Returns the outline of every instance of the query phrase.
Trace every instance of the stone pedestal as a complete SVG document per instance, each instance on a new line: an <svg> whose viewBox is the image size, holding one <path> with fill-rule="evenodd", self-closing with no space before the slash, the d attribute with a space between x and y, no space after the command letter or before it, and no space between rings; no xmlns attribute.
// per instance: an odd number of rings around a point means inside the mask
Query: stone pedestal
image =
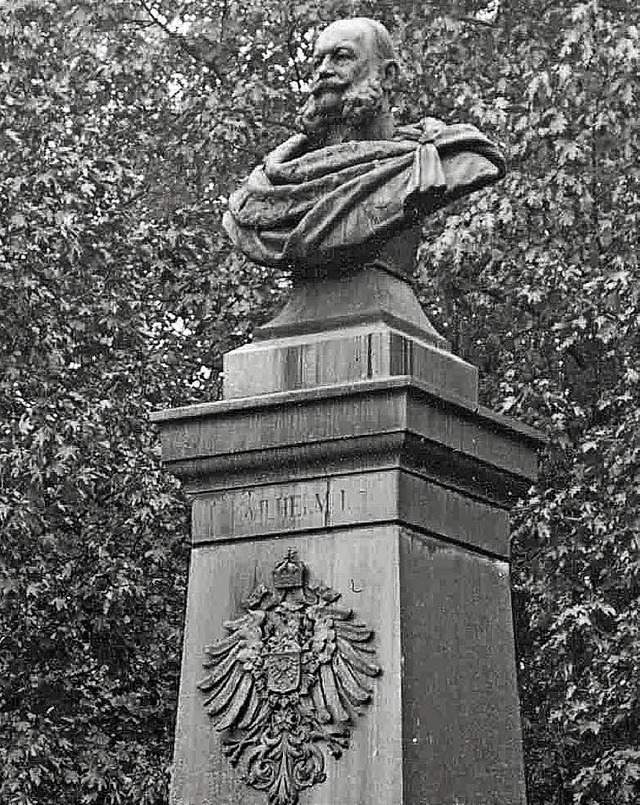
<svg viewBox="0 0 640 805"><path fill-rule="evenodd" d="M477 405L477 370L447 352L419 320L403 326L401 309L389 317L370 311L349 326L308 327L305 333L266 328L267 339L228 354L225 363L225 401L160 412L153 417L161 429L164 461L193 497L192 552L172 794L173 805L267 805L269 790L258 790L243 779L243 762L234 768L221 749L225 734L217 731L198 684L206 675L207 648L239 628L222 624L249 612L244 601L261 585L274 589L273 569L289 553L306 566L307 585L325 584L341 595L338 604L374 632L367 644L381 672L367 681L373 693L350 725L350 745L339 759L332 757L320 739L314 745L324 754L324 781L295 788L281 804L324 805L522 805L525 801L509 578L509 507L535 477L538 434Z"/></svg>

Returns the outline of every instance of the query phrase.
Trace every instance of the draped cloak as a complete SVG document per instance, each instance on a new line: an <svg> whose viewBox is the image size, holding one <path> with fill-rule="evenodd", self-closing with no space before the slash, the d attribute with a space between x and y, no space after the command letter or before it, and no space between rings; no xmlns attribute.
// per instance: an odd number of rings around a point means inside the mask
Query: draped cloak
<svg viewBox="0 0 640 805"><path fill-rule="evenodd" d="M399 230L414 223L420 216L437 210L458 198L498 181L505 173L505 161L499 149L475 127L467 124L447 125L433 118L426 118L416 125L397 128L393 140L352 141L311 150L306 134L295 135L271 152L231 196L223 224L235 245L254 262L271 266L303 266L332 262L349 252L382 244Z"/></svg>

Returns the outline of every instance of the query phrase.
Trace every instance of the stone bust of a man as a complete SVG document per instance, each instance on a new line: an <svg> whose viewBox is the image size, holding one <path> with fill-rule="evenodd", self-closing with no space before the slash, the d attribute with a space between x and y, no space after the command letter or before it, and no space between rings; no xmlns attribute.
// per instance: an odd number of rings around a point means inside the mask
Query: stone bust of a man
<svg viewBox="0 0 640 805"><path fill-rule="evenodd" d="M315 45L313 58L314 72L310 95L300 115L300 125L314 146L331 145L350 140L377 140L392 139L394 131L394 123L390 108L391 95L397 80L399 71L390 35L384 26L376 21L364 18L336 21L321 33Z"/></svg>
<svg viewBox="0 0 640 805"><path fill-rule="evenodd" d="M367 263L392 239L415 227L420 218L465 195L498 181L506 171L501 151L474 127L465 123L449 125L430 117L410 126L395 126L390 103L399 71L390 35L382 24L366 17L336 21L319 34L314 50L314 72L309 96L298 119L302 131L272 151L231 196L223 223L234 244L251 259L260 264L289 267L298 275L322 265L338 266L347 271Z"/></svg>

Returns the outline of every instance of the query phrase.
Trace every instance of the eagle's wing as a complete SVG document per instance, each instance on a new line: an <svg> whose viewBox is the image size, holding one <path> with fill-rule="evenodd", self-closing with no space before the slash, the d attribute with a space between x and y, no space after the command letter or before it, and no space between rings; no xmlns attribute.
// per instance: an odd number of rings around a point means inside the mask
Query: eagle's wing
<svg viewBox="0 0 640 805"><path fill-rule="evenodd" d="M373 692L367 680L380 674L380 668L374 661L374 648L368 644L374 632L361 622L354 619L352 611L330 606L316 609L314 636L314 647L320 662L318 683L312 687L311 695L321 721L350 722L350 708L356 709L369 701Z"/></svg>
<svg viewBox="0 0 640 805"><path fill-rule="evenodd" d="M254 669L262 644L262 625L265 615L263 611L249 611L248 614L236 620L224 622L224 627L230 634L206 648L207 660L203 663L205 668L209 669L209 673L199 684L200 689L207 694L205 705L214 722L215 728L221 731L235 726L245 728L255 723L261 714L264 702L256 687Z"/></svg>

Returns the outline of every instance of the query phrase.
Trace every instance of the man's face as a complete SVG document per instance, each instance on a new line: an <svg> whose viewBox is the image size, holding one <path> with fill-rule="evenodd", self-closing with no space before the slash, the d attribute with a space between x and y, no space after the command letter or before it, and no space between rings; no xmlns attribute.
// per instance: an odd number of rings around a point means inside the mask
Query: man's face
<svg viewBox="0 0 640 805"><path fill-rule="evenodd" d="M344 93L379 70L379 61L376 52L373 32L369 26L353 20L345 20L333 23L320 34L316 43L313 60L314 72L311 90L320 106L329 108L340 103Z"/></svg>
<svg viewBox="0 0 640 805"><path fill-rule="evenodd" d="M353 19L339 21L331 25L319 35L314 51L314 74L309 96L301 112L299 120L302 130L317 143L325 142L335 127L349 128L359 139L384 108L388 91L384 79L385 65L390 65L391 61L384 62L379 53L374 30L366 20Z"/></svg>

